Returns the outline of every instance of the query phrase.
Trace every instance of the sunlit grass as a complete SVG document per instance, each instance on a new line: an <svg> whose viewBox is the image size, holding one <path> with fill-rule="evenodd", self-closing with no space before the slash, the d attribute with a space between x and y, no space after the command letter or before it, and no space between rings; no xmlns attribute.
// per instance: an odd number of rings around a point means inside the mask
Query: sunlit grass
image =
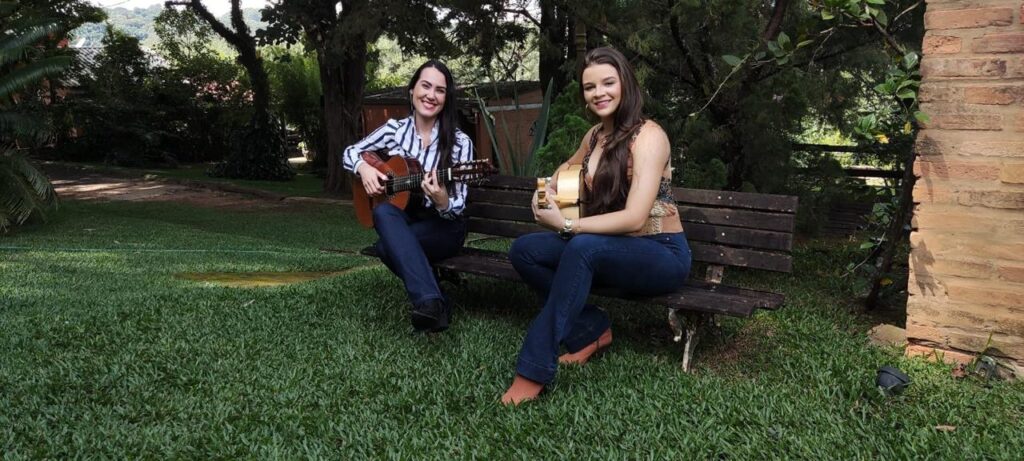
<svg viewBox="0 0 1024 461"><path fill-rule="evenodd" d="M554 388L538 402L508 409L495 403L509 381L524 330L538 307L535 297L520 285L473 278L448 290L456 304L453 329L430 339L410 334L402 285L382 266L353 252L373 241L373 234L355 224L348 208L306 207L288 211L230 212L167 204L68 202L51 224L25 228L0 240L0 458L324 458L735 459L816 458L826 459L1017 458L1024 452L1024 385L952 379L947 366L902 357L900 350L870 347L864 335L870 324L849 312L856 288L840 276L851 247L815 241L799 246L794 275L728 274L726 280L787 293L787 307L746 320L726 319L721 334L706 337L698 350L696 373L680 372L680 347L671 341L663 310L601 299L613 317L616 341L607 354L583 367L563 369ZM182 273L269 273L339 273L281 286L233 288L175 277ZM915 382L901 397L883 399L872 386L876 368L889 363L907 371ZM351 252L322 252L321 247Z"/></svg>

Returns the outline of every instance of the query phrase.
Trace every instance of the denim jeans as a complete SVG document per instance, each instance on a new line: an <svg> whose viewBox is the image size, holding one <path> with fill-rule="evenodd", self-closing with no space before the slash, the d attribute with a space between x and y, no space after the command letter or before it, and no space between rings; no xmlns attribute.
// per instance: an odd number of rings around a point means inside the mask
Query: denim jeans
<svg viewBox="0 0 1024 461"><path fill-rule="evenodd" d="M415 307L431 299L443 299L431 263L453 256L458 253L464 242L466 235L465 220L451 220L443 219L434 212L411 206L408 213L388 203L383 203L373 209L374 226L380 238L374 246L382 262L403 281L410 301Z"/></svg>
<svg viewBox="0 0 1024 461"><path fill-rule="evenodd" d="M605 311L585 302L593 286L610 287L632 295L650 296L668 293L680 288L687 279L691 265L691 253L684 233L669 233L638 237L589 234L579 234L566 241L550 231L521 236L514 242L510 251L510 259L518 274L545 299L543 307L528 329L517 363L517 373L533 381L546 384L555 378L560 345L564 345L569 352L576 352L595 341L611 324Z"/></svg>

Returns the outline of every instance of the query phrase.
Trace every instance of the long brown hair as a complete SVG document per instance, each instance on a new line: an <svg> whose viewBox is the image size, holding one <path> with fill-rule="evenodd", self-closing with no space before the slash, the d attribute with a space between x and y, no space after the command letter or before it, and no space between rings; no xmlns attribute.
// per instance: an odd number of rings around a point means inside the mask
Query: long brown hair
<svg viewBox="0 0 1024 461"><path fill-rule="evenodd" d="M585 208L586 215L594 215L617 211L623 209L630 189L630 181L627 175L628 163L633 136L644 124L643 107L643 98L640 87L630 64L622 53L611 47L599 47L588 52L583 62L579 73L581 98L585 101L582 79L583 70L593 65L608 64L615 68L618 74L621 87L620 102L614 115L613 124L613 131L605 140L603 157L594 175L593 186L588 192ZM596 129L593 136L597 136Z"/></svg>

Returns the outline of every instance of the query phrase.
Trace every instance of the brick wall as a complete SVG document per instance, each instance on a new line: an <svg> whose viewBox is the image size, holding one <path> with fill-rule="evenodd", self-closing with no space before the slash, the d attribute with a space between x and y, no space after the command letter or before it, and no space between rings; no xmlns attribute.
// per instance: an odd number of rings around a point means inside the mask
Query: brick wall
<svg viewBox="0 0 1024 461"><path fill-rule="evenodd" d="M927 31L923 43L921 106L931 118L918 135L915 170L920 177L914 191L916 205L911 247L907 332L910 343L908 354L930 353L934 348L948 352L944 356L966 360L989 345L1018 376L1024 371L1024 0L967 1L963 0L928 0L925 21Z"/></svg>

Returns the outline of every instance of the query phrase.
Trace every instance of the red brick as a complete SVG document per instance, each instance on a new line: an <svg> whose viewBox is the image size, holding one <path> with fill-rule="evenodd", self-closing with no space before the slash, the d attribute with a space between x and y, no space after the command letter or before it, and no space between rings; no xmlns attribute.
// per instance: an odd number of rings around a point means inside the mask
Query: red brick
<svg viewBox="0 0 1024 461"><path fill-rule="evenodd" d="M1013 163L1009 164L1004 164L1000 172L999 178L1003 183L1018 184L1024 184L1024 163Z"/></svg>
<svg viewBox="0 0 1024 461"><path fill-rule="evenodd" d="M926 103L935 102L943 102L964 101L965 89L960 87L952 87L944 85L926 82L922 84L918 97L920 102Z"/></svg>
<svg viewBox="0 0 1024 461"><path fill-rule="evenodd" d="M945 186L932 184L928 178L921 178L915 184L913 194L914 202L918 203L941 204L945 204L956 203L956 195L954 191Z"/></svg>
<svg viewBox="0 0 1024 461"><path fill-rule="evenodd" d="M922 50L925 55L936 54L952 54L959 53L962 48L962 38L954 36L932 35L926 35L923 41Z"/></svg>
<svg viewBox="0 0 1024 461"><path fill-rule="evenodd" d="M974 39L972 47L973 51L977 53L1015 53L1024 52L1024 33L1009 33L1007 34L990 34Z"/></svg>
<svg viewBox="0 0 1024 461"><path fill-rule="evenodd" d="M929 130L921 130L918 135L915 145L915 153L920 156L938 156L949 155L953 153L949 145L938 140L928 134Z"/></svg>
<svg viewBox="0 0 1024 461"><path fill-rule="evenodd" d="M944 29L973 28L995 26L1006 26L1012 24L1014 12L1012 8L979 8L975 9L940 11L926 12L925 17L925 25L927 30Z"/></svg>
<svg viewBox="0 0 1024 461"><path fill-rule="evenodd" d="M958 206L955 211L949 211L943 212L930 210L929 208L921 208L915 214L913 221L913 226L920 231L940 231L944 233L971 234L983 234L990 235L996 231L998 222L991 219L987 219L966 213L967 209Z"/></svg>
<svg viewBox="0 0 1024 461"><path fill-rule="evenodd" d="M962 191L957 194L958 203L967 206L974 206L978 205L991 208L1004 209L1024 209L1024 191Z"/></svg>
<svg viewBox="0 0 1024 461"><path fill-rule="evenodd" d="M971 141L960 144L955 150L961 155L972 156L1011 157L1024 157L1024 141Z"/></svg>
<svg viewBox="0 0 1024 461"><path fill-rule="evenodd" d="M991 114L930 114L930 120L924 126L929 129L962 130L978 130L997 131L1002 130L1003 118L1001 115Z"/></svg>
<svg viewBox="0 0 1024 461"><path fill-rule="evenodd" d="M983 163L977 162L943 162L917 161L914 165L915 174L921 177L939 178L953 180L969 180L990 181L999 179L1000 175L1000 169L998 164L987 162Z"/></svg>
<svg viewBox="0 0 1024 461"><path fill-rule="evenodd" d="M993 276L995 272L991 263L981 263L965 261L952 261L939 259L935 261L928 269L933 273L939 274L978 279L988 279Z"/></svg>
<svg viewBox="0 0 1024 461"><path fill-rule="evenodd" d="M1006 264L1008 265L1001 265L997 268L1000 278L1007 281L1020 283L1024 283L1024 265Z"/></svg>
<svg viewBox="0 0 1024 461"><path fill-rule="evenodd" d="M922 345L911 344L907 346L905 353L907 357L922 357L929 361L941 361L947 364L968 364L975 360L975 355L951 350Z"/></svg>
<svg viewBox="0 0 1024 461"><path fill-rule="evenodd" d="M999 288L994 287L989 283L977 281L957 280L945 284L949 299L953 301L968 304L993 306L1020 307L1022 298L1024 298L1024 289L1020 289L1010 286Z"/></svg>
<svg viewBox="0 0 1024 461"><path fill-rule="evenodd" d="M986 86L982 87L969 87L964 89L964 100L970 104L1005 105L1013 104L1019 102L1024 101L1024 86Z"/></svg>
<svg viewBox="0 0 1024 461"><path fill-rule="evenodd" d="M922 77L926 79L941 77L971 77L980 78L987 77L998 78L1006 74L1007 68L1007 61L999 58L964 58L960 59L946 58L927 58L922 62L921 69Z"/></svg>

